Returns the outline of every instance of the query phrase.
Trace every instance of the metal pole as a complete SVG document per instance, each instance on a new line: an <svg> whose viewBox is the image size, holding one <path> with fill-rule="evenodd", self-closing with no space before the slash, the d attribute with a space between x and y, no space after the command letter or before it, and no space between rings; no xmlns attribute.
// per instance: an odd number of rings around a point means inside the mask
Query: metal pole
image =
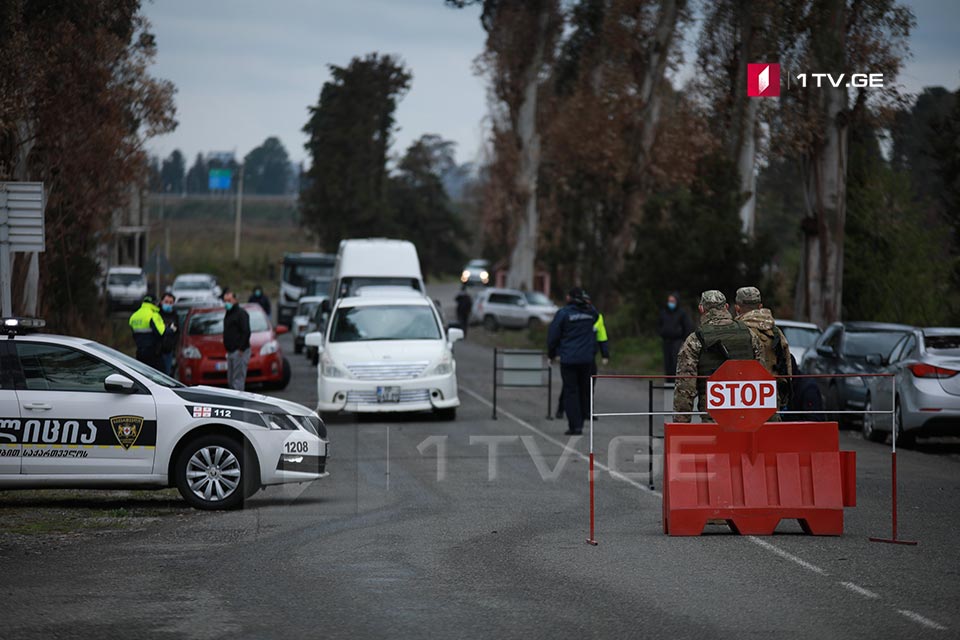
<svg viewBox="0 0 960 640"><path fill-rule="evenodd" d="M492 416L492 420L497 420L497 353L497 349L495 346L493 354L493 393Z"/></svg>
<svg viewBox="0 0 960 640"><path fill-rule="evenodd" d="M652 444L653 438L653 396L654 386L653 381L651 378L648 382L649 387L648 392L648 411L650 414L648 417L648 480L650 490L654 489L653 474L653 448Z"/></svg>
<svg viewBox="0 0 960 640"><path fill-rule="evenodd" d="M547 358L548 384L547 412L546 419L551 420L553 419L552 412L552 365Z"/></svg>
<svg viewBox="0 0 960 640"><path fill-rule="evenodd" d="M8 241L8 228L5 224L0 226L0 298L2 298L2 315L10 318L13 314L12 307L12 272L10 245Z"/></svg>
<svg viewBox="0 0 960 640"><path fill-rule="evenodd" d="M156 302L160 302L159 301L161 295L160 288L160 262L159 247L157 247L154 254L155 256L155 290Z"/></svg>
<svg viewBox="0 0 960 640"><path fill-rule="evenodd" d="M242 216L243 185L244 171L244 165L241 165L239 175L236 210L235 221L234 256L235 263L239 263L241 234Z"/></svg>

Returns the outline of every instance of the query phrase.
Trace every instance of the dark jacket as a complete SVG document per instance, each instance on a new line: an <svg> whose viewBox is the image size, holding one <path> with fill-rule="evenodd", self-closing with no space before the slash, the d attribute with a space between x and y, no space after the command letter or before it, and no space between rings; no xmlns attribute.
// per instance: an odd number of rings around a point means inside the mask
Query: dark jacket
<svg viewBox="0 0 960 640"><path fill-rule="evenodd" d="M468 317L472 308L472 298L467 292L461 292L456 296L457 312L458 317L463 318Z"/></svg>
<svg viewBox="0 0 960 640"><path fill-rule="evenodd" d="M792 393L788 407L790 411L800 411L806 413L783 416L788 421L825 421L826 417L823 412L824 408L824 401L819 389L813 378L791 378ZM794 357L791 355L794 376L802 374Z"/></svg>
<svg viewBox="0 0 960 640"><path fill-rule="evenodd" d="M693 332L693 325L686 311L679 307L672 311L666 307L662 307L659 313L657 324L657 330L659 335L666 340L683 340Z"/></svg>
<svg viewBox="0 0 960 640"><path fill-rule="evenodd" d="M160 314L163 319L165 327L164 333L162 337L161 348L162 353L172 353L176 348L180 333L179 318L175 311L165 312L161 310Z"/></svg>
<svg viewBox="0 0 960 640"><path fill-rule="evenodd" d="M261 306L269 319L271 312L271 304L269 298L265 294L261 293L259 296L252 294L247 302L252 303L256 303Z"/></svg>
<svg viewBox="0 0 960 640"><path fill-rule="evenodd" d="M227 352L242 351L250 347L250 325L248 313L239 305L235 305L234 307L225 313L223 339L225 348Z"/></svg>
<svg viewBox="0 0 960 640"><path fill-rule="evenodd" d="M597 339L594 330L594 326L598 319L600 313L592 306L581 302L568 304L559 310L550 325L548 332L548 355L551 359L559 356L561 364L588 364L593 362L595 353Z"/></svg>

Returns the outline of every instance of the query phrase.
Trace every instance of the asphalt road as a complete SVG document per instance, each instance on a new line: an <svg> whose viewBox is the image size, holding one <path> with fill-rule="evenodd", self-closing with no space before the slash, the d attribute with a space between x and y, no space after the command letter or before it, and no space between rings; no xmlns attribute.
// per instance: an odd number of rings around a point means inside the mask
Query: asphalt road
<svg viewBox="0 0 960 640"><path fill-rule="evenodd" d="M201 638L239 637L436 638L528 637L533 638L628 637L711 638L815 637L819 638L960 637L960 567L955 541L960 519L960 448L955 444L926 445L901 453L901 536L921 541L918 548L876 544L866 538L889 533L889 449L844 432L841 445L858 454L858 507L847 510L846 534L838 538L807 537L792 523L783 523L773 538L738 537L719 525L700 538L670 538L662 535L659 493L648 488L646 449L646 423L633 418L605 418L596 424L597 461L619 473L600 472L597 479L597 547L587 545L587 440L564 438L565 424L544 419L546 400L541 390L504 391L500 420L490 420L491 351L467 340L456 347L462 405L456 422L439 422L428 416L357 421L343 417L328 424L332 451L329 478L305 487L280 487L258 493L243 512L209 513L68 544L43 554L0 557L0 584L5 602L0 637ZM597 411L645 410L647 393L630 382L602 381L597 390ZM295 377L283 395L310 405L315 402L315 372L289 350ZM452 287L433 291L446 304L454 297ZM625 441L609 455L616 436L641 438Z"/></svg>

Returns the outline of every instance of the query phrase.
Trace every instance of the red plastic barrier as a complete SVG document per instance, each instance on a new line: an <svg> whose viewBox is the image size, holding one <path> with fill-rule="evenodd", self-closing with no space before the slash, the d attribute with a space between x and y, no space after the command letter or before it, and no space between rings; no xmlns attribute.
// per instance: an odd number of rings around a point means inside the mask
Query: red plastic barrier
<svg viewBox="0 0 960 640"><path fill-rule="evenodd" d="M723 519L739 534L770 535L782 519L797 519L806 533L817 535L843 535L843 507L856 505L856 464L854 452L840 451L837 422L765 423L755 432L728 431L715 424L665 424L663 512L664 532L670 535L700 535L708 520Z"/></svg>

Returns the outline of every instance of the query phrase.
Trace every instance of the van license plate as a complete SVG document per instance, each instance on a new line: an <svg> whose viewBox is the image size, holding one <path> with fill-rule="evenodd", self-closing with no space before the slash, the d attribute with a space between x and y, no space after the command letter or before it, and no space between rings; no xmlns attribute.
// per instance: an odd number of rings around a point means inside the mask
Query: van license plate
<svg viewBox="0 0 960 640"><path fill-rule="evenodd" d="M400 399L400 392L401 388L398 386L387 386L385 387L377 387L377 399L379 403L399 403Z"/></svg>

